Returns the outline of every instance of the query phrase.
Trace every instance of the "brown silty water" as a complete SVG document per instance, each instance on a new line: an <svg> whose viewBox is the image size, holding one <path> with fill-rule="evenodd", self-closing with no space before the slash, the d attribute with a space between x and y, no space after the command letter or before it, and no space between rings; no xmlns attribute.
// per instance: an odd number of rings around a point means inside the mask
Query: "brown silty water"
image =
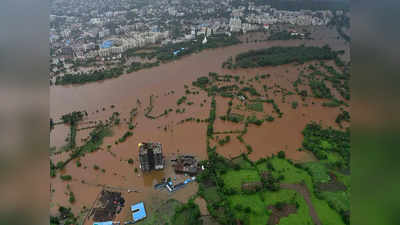
<svg viewBox="0 0 400 225"><path fill-rule="evenodd" d="M126 205L117 219L123 221L131 219L130 205L142 200L150 209L159 199L176 198L184 202L198 190L196 184L191 184L172 195L154 190L153 185L163 177L174 176L170 166L163 172L152 173L147 176L134 172L134 168L138 168L138 142L155 141L162 143L165 156L169 159L178 153L191 154L206 160L206 123L186 122L182 124L177 123L189 117L208 118L210 108L210 99L204 91L197 95L188 95L188 101L195 102L190 107L185 103L177 107L176 101L184 94L184 84L189 85L198 77L206 75L210 72L237 74L248 77L264 73L270 73L272 77L264 82L277 82L282 86L289 86L289 81L297 78L298 72L293 65L258 69L229 71L221 68L221 64L229 57L248 50L274 46L296 46L300 44L323 46L327 41L279 41L245 44L201 52L161 66L121 76L120 78L82 85L54 86L50 87L50 116L57 120L64 114L78 110L86 110L89 115L87 121L105 121L115 112L120 112L121 124L113 128L113 136L105 138L102 149L94 153L88 154L80 159L82 166L78 168L73 160L61 173L70 174L74 179L69 182L62 181L58 177L51 179L51 186L55 191L51 195L51 212L56 212L58 206L71 206L75 214L84 206L90 207L101 189L100 184L127 189L138 189L141 193L128 193L123 190L123 195L126 199ZM281 103L281 98L278 94L274 99L284 113L283 117L271 123L265 122L260 128L250 124L247 134L243 138L255 149L249 157L254 160L285 149L288 157L297 160L312 160L311 156L295 150L301 145L302 138L301 131L308 122L321 120L327 125L335 126L334 119L339 111L319 106L322 101L307 99L308 107L303 107L299 98L299 107L295 110L289 105L296 96L288 96L285 103ZM134 107L138 107L138 114L134 121L138 126L133 130L134 135L118 145L113 144L128 130L128 126L122 119L129 119L129 113ZM217 151L226 157L238 155L244 148L232 134L231 142L222 147L218 147ZM51 135L51 145L59 147L65 145L65 138L70 130L58 124ZM150 95L159 96L154 98L154 108L151 115L159 115L166 109L172 108L173 112L154 121L144 116L145 107L149 105ZM217 119L214 130L227 130L242 129L243 125L225 123ZM226 112L228 106L226 99L217 97L217 117ZM72 205L68 202L67 183L75 194L76 202ZM84 143L80 140L86 137L91 130L78 131L76 140L78 145ZM331 39L329 45L336 49L344 49L342 42ZM51 157L54 162L68 158L68 153L62 153ZM174 113L177 108L186 108L185 114ZM271 105L264 103L264 111L272 112ZM252 83L257 90L262 90L262 83ZM127 163L128 158L134 159L133 165ZM98 165L101 170L94 170L93 165ZM137 105L137 99L141 100L141 106ZM239 104L238 100L234 100L234 105ZM107 150L107 145L112 145L111 149ZM199 105L205 100L204 107ZM174 94L166 94L174 90ZM256 116L263 116L261 112ZM310 101L316 102L313 106ZM116 107L111 109L111 104ZM251 111L244 114L250 115ZM100 171L105 168L105 173Z"/></svg>

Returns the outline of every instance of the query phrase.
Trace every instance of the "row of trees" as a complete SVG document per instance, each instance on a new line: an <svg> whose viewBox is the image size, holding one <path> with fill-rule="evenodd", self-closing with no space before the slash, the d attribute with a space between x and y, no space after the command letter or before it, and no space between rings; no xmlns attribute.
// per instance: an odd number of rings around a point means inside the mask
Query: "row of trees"
<svg viewBox="0 0 400 225"><path fill-rule="evenodd" d="M73 112L66 114L64 114L61 118L62 121L66 124L71 125L75 125L75 124L83 119L83 117L88 115L86 111L73 111Z"/></svg>
<svg viewBox="0 0 400 225"><path fill-rule="evenodd" d="M291 33L285 30L281 31L273 32L268 38L268 40L289 40L302 39L302 37L298 35L291 35Z"/></svg>
<svg viewBox="0 0 400 225"><path fill-rule="evenodd" d="M211 103L211 107L209 117L209 123L207 129L207 135L208 137L212 137L214 131L213 126L215 121L216 115L216 101L214 97L213 96Z"/></svg>
<svg viewBox="0 0 400 225"><path fill-rule="evenodd" d="M305 149L312 151L317 158L321 160L327 159L330 152L335 152L339 153L342 157L344 161L345 165L349 166L350 158L350 132L348 128L346 131L335 130L330 127L325 129L319 124L313 122L306 125L305 129L302 132L304 139L302 144Z"/></svg>
<svg viewBox="0 0 400 225"><path fill-rule="evenodd" d="M131 64L127 70L126 72L129 73L137 71L144 69L155 67L159 66L161 62L157 61L156 62L150 63L133 62Z"/></svg>
<svg viewBox="0 0 400 225"><path fill-rule="evenodd" d="M88 115L86 111L83 112L79 111L74 111L74 112L63 115L61 118L64 123L70 125L70 133L68 139L68 144L66 147L67 149L71 149L76 147L76 139L77 127L77 123L83 119L83 117Z"/></svg>
<svg viewBox="0 0 400 225"><path fill-rule="evenodd" d="M251 50L247 52L236 55L236 66L243 68L251 68L269 66L274 66L292 63L294 62L303 63L308 61L317 60L331 60L337 58L337 52L333 51L330 47L326 45L322 47L317 47L313 46L309 47L303 45L295 47L273 47L265 49L257 50Z"/></svg>
<svg viewBox="0 0 400 225"><path fill-rule="evenodd" d="M216 48L228 46L233 45L240 43L240 40L233 36L229 37L224 34L216 34L218 35L213 35L208 38L208 42L206 44L202 44L203 36L198 37L197 39L192 41L179 43L169 44L161 47L156 50L156 56L159 61L164 62L173 60L178 59L186 55L189 55L196 52L199 52L205 49Z"/></svg>
<svg viewBox="0 0 400 225"><path fill-rule="evenodd" d="M114 78L121 76L124 72L124 71L123 67L116 67L108 70L102 70L96 71L92 73L76 74L66 74L62 76L57 76L56 80L55 85L60 85L77 84L81 84L109 79Z"/></svg>
<svg viewBox="0 0 400 225"><path fill-rule="evenodd" d="M58 216L50 216L50 225L73 225L78 223L78 217L75 217L73 213L72 212L71 208L67 208L62 206L60 206L58 211Z"/></svg>
<svg viewBox="0 0 400 225"><path fill-rule="evenodd" d="M103 142L104 137L112 135L111 134L111 130L108 126L103 124L104 123L99 123L89 134L89 140L86 141L84 145L76 148L71 152L68 159L64 161L59 161L55 166L50 160L50 173L51 177L54 177L56 173L56 170L62 170L68 163L77 158L83 156L87 153L93 152L99 149L100 146Z"/></svg>

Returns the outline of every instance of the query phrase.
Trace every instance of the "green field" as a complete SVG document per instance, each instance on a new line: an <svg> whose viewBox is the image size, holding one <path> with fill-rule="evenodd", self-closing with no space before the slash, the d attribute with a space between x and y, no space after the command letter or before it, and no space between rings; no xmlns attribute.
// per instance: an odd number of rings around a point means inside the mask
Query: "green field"
<svg viewBox="0 0 400 225"><path fill-rule="evenodd" d="M238 192L240 192L242 183L249 182L261 181L261 179L257 171L255 170L242 169L238 171L232 170L230 170L225 174L222 177L224 181L225 186L229 188L232 188Z"/></svg>
<svg viewBox="0 0 400 225"><path fill-rule="evenodd" d="M300 183L304 181L311 193L313 190L313 185L311 176L304 170L296 167L288 162L287 160L275 157L270 159L270 161L275 171L271 171L274 176L284 175L284 178L281 183ZM265 164L257 165L258 168L263 170L267 170L266 163Z"/></svg>
<svg viewBox="0 0 400 225"><path fill-rule="evenodd" d="M339 212L350 210L349 191L329 192L323 192L318 195L314 192L316 183L325 183L330 181L329 171L330 171L329 163L321 161L297 165L286 159L275 156L264 160L260 160L256 163L250 162L245 155L223 163L220 160L217 166L223 168L217 174L218 187L203 188L202 195L206 200L211 214L221 221L226 221L226 218L231 218L238 219L245 225L251 225L266 224L269 218L271 213L267 208L269 206L281 202L298 205L298 210L295 214L291 214L287 217L280 219L280 224L288 225L293 224L306 225L313 224L309 209L304 196L294 190L281 188L276 191L271 191L275 189L267 184L273 179L281 184L297 184L304 183L309 190L311 202L319 219L323 225L345 225L344 221ZM244 193L241 189L242 184L248 182L256 182L260 180L263 185L260 190L248 190ZM336 172L337 179L347 185L349 184L349 176ZM263 181L260 175L266 170L269 174L269 178ZM332 154L332 156L340 156L337 154Z"/></svg>
<svg viewBox="0 0 400 225"><path fill-rule="evenodd" d="M183 204L173 199L171 199L167 201L162 203L155 211L150 214L151 213L148 213L148 217L142 221L136 223L136 224L140 225L144 225L165 224L171 224L172 220L173 217L175 213L175 209Z"/></svg>
<svg viewBox="0 0 400 225"><path fill-rule="evenodd" d="M348 192L340 191L338 192L322 192L322 195L325 200L334 208L338 211L342 211L340 210L346 211L350 210L350 203L349 194Z"/></svg>
<svg viewBox="0 0 400 225"><path fill-rule="evenodd" d="M327 202L322 200L318 199L313 195L312 199L312 203L317 213L320 220L323 225L344 225L344 223L341 217L335 210L330 207L329 206Z"/></svg>
<svg viewBox="0 0 400 225"><path fill-rule="evenodd" d="M313 182L316 183L324 183L329 181L330 179L330 177L328 173L328 170L324 164L320 162L312 162L304 164L304 166L309 172L313 179Z"/></svg>
<svg viewBox="0 0 400 225"><path fill-rule="evenodd" d="M216 203L219 202L220 198L217 191L217 187L215 186L211 187L204 188L204 199L210 204Z"/></svg>
<svg viewBox="0 0 400 225"><path fill-rule="evenodd" d="M240 218L246 218L246 224L252 225L265 224L268 220L271 212L267 210L267 206L276 204L278 202L294 203L296 202L300 205L296 214L292 214L286 218L282 218L280 224L312 224L312 220L309 214L308 208L303 197L298 194L294 191L290 190L281 190L276 192L271 192L265 191L254 194L248 195L233 195L228 197L231 206L234 210L235 214ZM250 213L246 212L246 207L251 209Z"/></svg>
<svg viewBox="0 0 400 225"><path fill-rule="evenodd" d="M244 157L238 157L232 160L232 161L234 164L239 165L241 169L247 169L251 170L254 169L253 165L248 161L246 160L242 158Z"/></svg>

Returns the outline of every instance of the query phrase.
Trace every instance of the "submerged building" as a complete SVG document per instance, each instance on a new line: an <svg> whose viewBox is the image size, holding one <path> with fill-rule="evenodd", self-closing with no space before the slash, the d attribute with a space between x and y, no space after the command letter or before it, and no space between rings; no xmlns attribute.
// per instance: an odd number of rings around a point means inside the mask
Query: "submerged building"
<svg viewBox="0 0 400 225"><path fill-rule="evenodd" d="M174 168L176 173L185 173L191 175L196 175L198 172L200 168L199 167L199 163L195 157L194 156L186 155L179 155L176 159L171 160L173 163L172 167L173 165Z"/></svg>
<svg viewBox="0 0 400 225"><path fill-rule="evenodd" d="M142 171L147 172L153 170L160 170L164 169L165 163L165 162L162 151L162 145L159 143L139 143L139 154L140 166L142 170Z"/></svg>

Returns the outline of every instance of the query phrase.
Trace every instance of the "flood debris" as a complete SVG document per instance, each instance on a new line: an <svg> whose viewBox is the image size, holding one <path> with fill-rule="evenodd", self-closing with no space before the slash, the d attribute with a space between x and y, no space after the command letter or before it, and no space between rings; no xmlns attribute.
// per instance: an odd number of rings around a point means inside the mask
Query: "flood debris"
<svg viewBox="0 0 400 225"><path fill-rule="evenodd" d="M93 221L102 222L112 221L115 217L115 215L120 213L123 207L124 207L125 201L122 197L120 192L114 192L105 190L101 190L101 195L97 202L96 202L92 212L93 217Z"/></svg>
<svg viewBox="0 0 400 225"><path fill-rule="evenodd" d="M172 179L164 179L159 183L155 185L154 186L155 189L159 190L166 189L170 192L174 192L184 187L188 184L196 180L196 177L190 177L192 178L188 178L182 182L175 184L173 183Z"/></svg>

